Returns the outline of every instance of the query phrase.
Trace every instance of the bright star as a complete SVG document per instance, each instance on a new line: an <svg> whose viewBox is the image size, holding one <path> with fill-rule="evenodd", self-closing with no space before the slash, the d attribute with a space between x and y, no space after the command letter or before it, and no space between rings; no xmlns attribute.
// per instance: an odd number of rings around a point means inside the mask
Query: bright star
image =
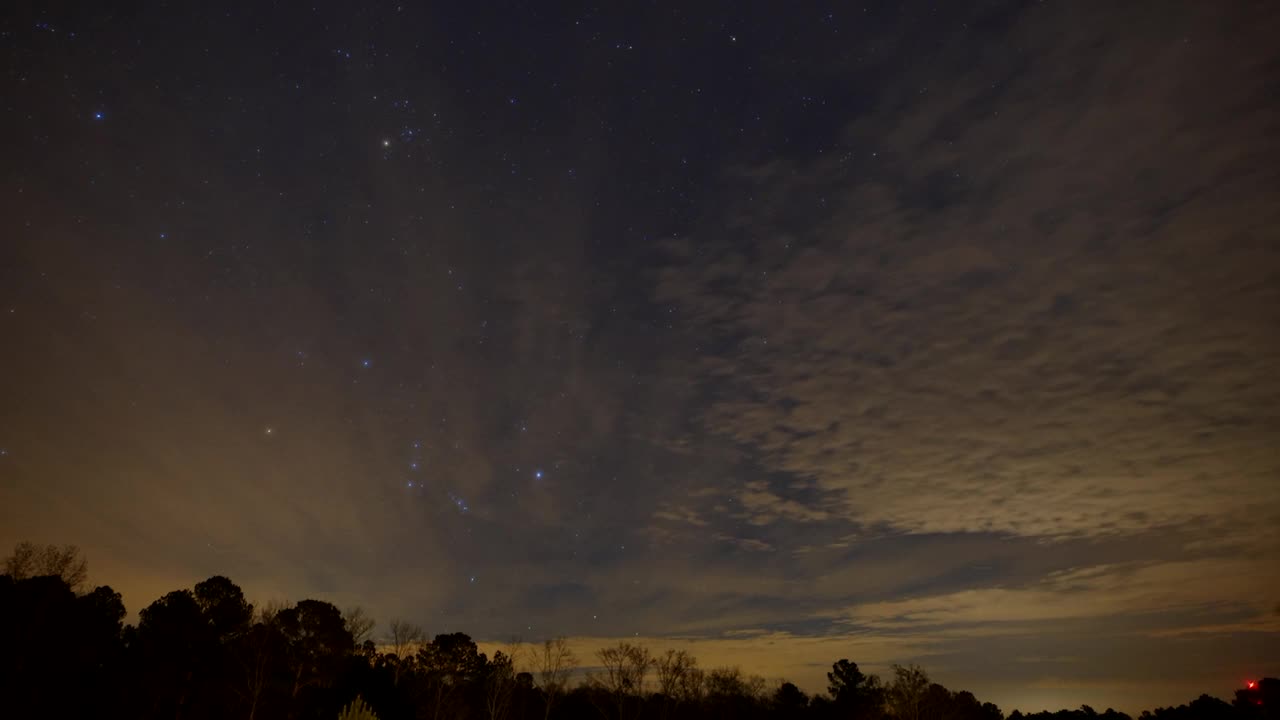
<svg viewBox="0 0 1280 720"><path fill-rule="evenodd" d="M385 149L386 148L390 147L391 143L392 142L388 139L383 139L382 141L382 145Z"/></svg>
<svg viewBox="0 0 1280 720"><path fill-rule="evenodd" d="M534 475L535 479L542 479L543 477L543 471L539 470L535 470Z"/></svg>

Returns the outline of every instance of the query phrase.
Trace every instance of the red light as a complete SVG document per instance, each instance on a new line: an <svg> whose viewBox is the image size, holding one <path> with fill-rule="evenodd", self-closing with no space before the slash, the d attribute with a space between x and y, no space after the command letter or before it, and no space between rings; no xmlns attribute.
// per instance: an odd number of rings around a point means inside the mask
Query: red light
<svg viewBox="0 0 1280 720"><path fill-rule="evenodd" d="M1248 681L1247 684L1247 688L1249 689L1253 689L1256 687L1256 683L1253 681Z"/></svg>

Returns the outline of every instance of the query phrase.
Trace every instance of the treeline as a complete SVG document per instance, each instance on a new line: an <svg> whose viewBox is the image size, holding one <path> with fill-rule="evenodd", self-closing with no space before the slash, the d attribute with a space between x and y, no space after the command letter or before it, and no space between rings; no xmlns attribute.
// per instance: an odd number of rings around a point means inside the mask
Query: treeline
<svg viewBox="0 0 1280 720"><path fill-rule="evenodd" d="M172 591L139 612L138 625L124 625L126 611L120 595L105 585L88 591L86 564L73 547L40 547L23 543L5 563L0 590L0 692L6 716L78 717L303 719L376 718L383 720L680 720L696 718L851 720L1007 720L998 707L932 682L919 666L895 667L888 681L861 672L855 663L843 659L833 664L826 693L810 696L790 682L769 682L733 667L701 668L694 657L681 649L655 653L641 645L623 642L579 659L563 638L483 653L469 636L458 632L428 638L417 625L393 620L385 633L375 636L375 623L358 608L343 610L319 600L255 608L231 580L216 575L187 590ZM1280 681L1269 679L1239 692L1233 704L1205 696L1187 705L1142 714L1147 720L1260 720L1273 717ZM1079 710L1024 715L1015 711L1008 720L1133 720L1111 709L1100 714L1085 706Z"/></svg>

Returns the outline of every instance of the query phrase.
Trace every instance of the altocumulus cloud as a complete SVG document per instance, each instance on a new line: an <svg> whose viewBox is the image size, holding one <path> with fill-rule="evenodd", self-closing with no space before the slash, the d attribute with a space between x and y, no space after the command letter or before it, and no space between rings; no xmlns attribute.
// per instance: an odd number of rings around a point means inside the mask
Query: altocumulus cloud
<svg viewBox="0 0 1280 720"><path fill-rule="evenodd" d="M908 69L895 68L898 86L846 121L840 141L809 152L778 153L725 174L731 211L708 214L698 232L671 242L656 297L681 309L703 354L701 427L756 459L768 478L674 500L658 519L667 534L690 517L689 533L727 527L801 566L824 559L806 584L781 590L831 637L875 639L924 660L943 679L1017 703L1109 702L1133 710L1143 701L1167 703L1208 671L1224 694L1244 673L1274 666L1276 581L1270 566L1280 546L1280 379L1280 250L1274 231L1280 224L1280 116L1265 79L1275 60L1262 39L1280 29L1263 6L1179 3L1149 13L1139 8L1040 4L985 26L977 14L968 30L988 34L921 51ZM871 557L871 547L905 553L894 568Z"/></svg>
<svg viewBox="0 0 1280 720"><path fill-rule="evenodd" d="M1280 459L1272 442L1280 432L1278 323L1277 172L1276 112L1259 70L1266 61L1213 36L1190 35L1203 21L1225 26L1220 36L1260 32L1266 23L1243 12L1227 19L1192 6L1145 24L1127 23L1116 12L1046 7L1027 12L966 74L943 73L969 46L943 47L902 78L900 93L883 98L875 111L849 121L842 144L811 157L778 159L742 170L727 180L742 201L729 218L709 218L702 235L670 245L674 260L658 291L732 351L707 358L712 401L702 419L706 428L754 449L773 467L834 493L847 517L860 523L919 533L992 532L1056 539L1133 533L1184 524L1255 538L1278 514ZM773 515L797 516L793 499L777 498ZM768 519L755 489L751 517Z"/></svg>

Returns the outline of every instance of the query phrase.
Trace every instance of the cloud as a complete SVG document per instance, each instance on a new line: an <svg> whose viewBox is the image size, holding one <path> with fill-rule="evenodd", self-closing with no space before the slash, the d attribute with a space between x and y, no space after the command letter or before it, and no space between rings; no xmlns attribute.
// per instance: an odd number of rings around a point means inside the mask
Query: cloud
<svg viewBox="0 0 1280 720"><path fill-rule="evenodd" d="M1267 571L1265 559L1228 559L1215 558L1164 563L1105 565L1055 572L1026 587L988 587L928 596L856 605L843 613L850 624L880 630L927 632L931 634L960 633L1002 633L1039 632L1041 622L1156 614L1185 616L1189 613L1221 615L1233 611L1248 613L1252 622L1231 624L1239 630L1274 632L1276 627L1266 615L1267 600L1280 592L1280 583ZM1177 625L1160 627L1152 634L1165 637L1199 630L1199 625L1188 627Z"/></svg>
<svg viewBox="0 0 1280 720"><path fill-rule="evenodd" d="M768 525L780 519L787 519L801 522L822 521L831 516L828 512L782 496L769 489L766 484L760 481L752 481L746 483L737 498L742 509L742 517L753 525Z"/></svg>
<svg viewBox="0 0 1280 720"><path fill-rule="evenodd" d="M767 542L758 539L737 537L722 533L715 536L718 541L733 543L744 550L762 552L770 552L775 550L774 546Z"/></svg>
<svg viewBox="0 0 1280 720"><path fill-rule="evenodd" d="M1053 539L1139 534L1161 526L1195 524L1220 537L1250 537L1280 517L1280 459L1272 441L1280 432L1279 248L1268 239L1279 222L1280 143L1269 129L1279 118L1261 69L1268 57L1243 49L1264 46L1191 34L1208 10L1186 5L1154 22L1131 23L1059 6L1040 6L1021 15L1008 34L973 61L970 44L947 45L906 73L874 110L848 122L844 142L810 158L779 157L726 179L742 203L686 241L675 242L656 297L680 307L692 330L731 352L707 357L705 428L756 452L769 469L807 480L838 498L802 508L749 487L750 517L757 523L834 512L860 523L919 533L993 532ZM1257 40L1271 22L1242 12L1211 18ZM927 80L949 67L972 67L935 83Z"/></svg>

